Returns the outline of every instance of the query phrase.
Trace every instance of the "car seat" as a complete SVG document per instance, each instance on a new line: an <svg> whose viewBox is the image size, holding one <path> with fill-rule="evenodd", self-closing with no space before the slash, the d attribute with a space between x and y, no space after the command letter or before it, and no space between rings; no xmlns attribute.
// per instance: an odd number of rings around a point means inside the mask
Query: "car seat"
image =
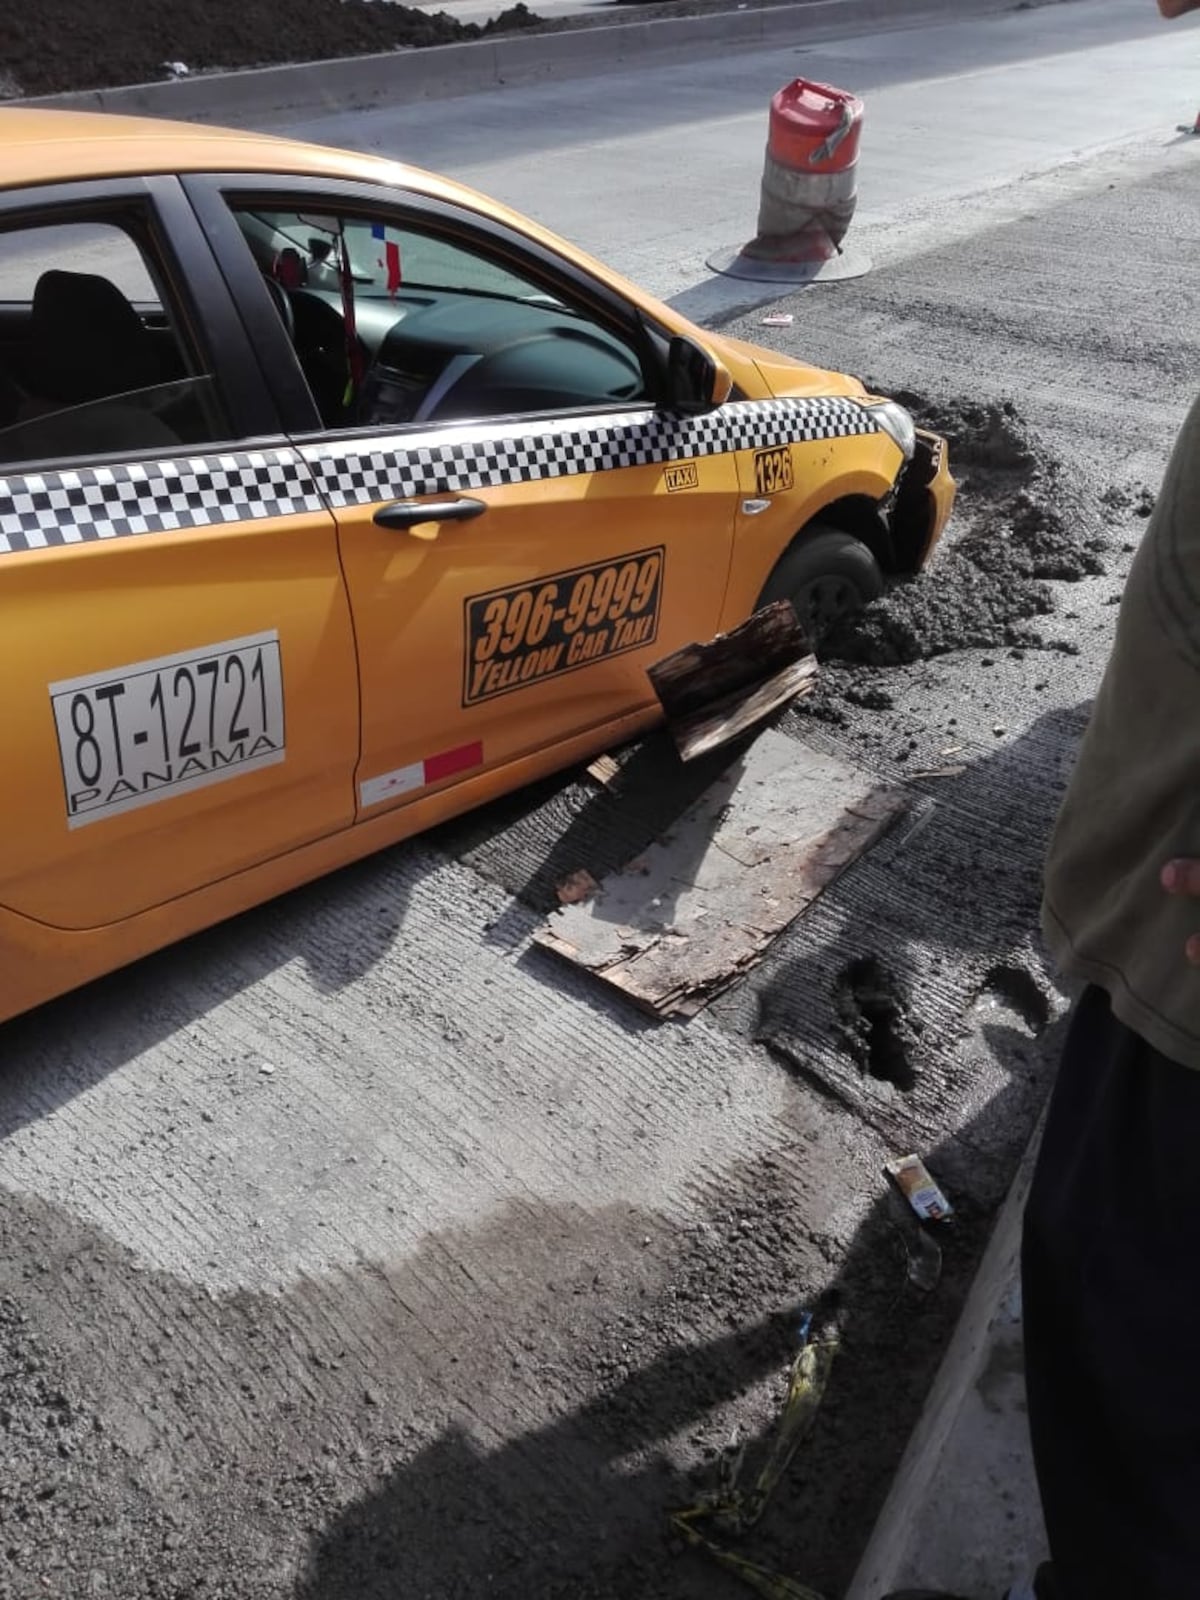
<svg viewBox="0 0 1200 1600"><path fill-rule="evenodd" d="M31 377L39 395L61 405L79 405L110 396L157 385L162 379L154 339L131 304L115 285L102 276L53 269L42 273L35 286L31 320Z"/></svg>
<svg viewBox="0 0 1200 1600"><path fill-rule="evenodd" d="M152 411L121 397L163 383L155 340L121 290L102 276L53 269L42 273L35 286L31 314L28 374L33 392L15 426L7 428L0 444L0 460L14 461L173 447L180 436ZM87 407L80 413L68 408Z"/></svg>

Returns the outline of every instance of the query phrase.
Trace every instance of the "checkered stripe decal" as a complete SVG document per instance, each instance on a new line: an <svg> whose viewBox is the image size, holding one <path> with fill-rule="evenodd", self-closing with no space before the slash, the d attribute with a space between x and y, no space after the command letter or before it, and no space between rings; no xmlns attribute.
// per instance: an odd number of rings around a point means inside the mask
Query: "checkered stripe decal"
<svg viewBox="0 0 1200 1600"><path fill-rule="evenodd" d="M0 477L0 554L98 540L320 511L324 508L307 468L293 450L280 449Z"/></svg>
<svg viewBox="0 0 1200 1600"><path fill-rule="evenodd" d="M301 452L330 504L337 508L388 499L484 488L519 482L659 463L741 450L869 434L879 431L871 409L843 396L732 403L695 419L667 417L652 411L558 420L535 432L499 434L493 428L463 427L426 435L393 435L304 446Z"/></svg>
<svg viewBox="0 0 1200 1600"><path fill-rule="evenodd" d="M306 445L295 451L287 448L0 476L0 554L167 531L278 517L425 494L467 490L773 446L876 433L878 429L871 410L844 396L732 403L698 418L671 418L652 411L557 420L527 432L499 434L489 424Z"/></svg>

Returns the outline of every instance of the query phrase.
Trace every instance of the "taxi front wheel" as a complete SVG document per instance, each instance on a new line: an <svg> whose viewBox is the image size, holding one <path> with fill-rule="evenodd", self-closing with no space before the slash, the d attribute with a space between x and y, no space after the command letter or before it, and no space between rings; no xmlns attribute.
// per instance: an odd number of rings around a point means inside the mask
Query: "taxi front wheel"
<svg viewBox="0 0 1200 1600"><path fill-rule="evenodd" d="M820 640L840 619L858 610L883 592L884 578L874 555L862 542L846 532L817 525L783 554L759 597L758 608L781 599L791 599L799 619L814 640Z"/></svg>

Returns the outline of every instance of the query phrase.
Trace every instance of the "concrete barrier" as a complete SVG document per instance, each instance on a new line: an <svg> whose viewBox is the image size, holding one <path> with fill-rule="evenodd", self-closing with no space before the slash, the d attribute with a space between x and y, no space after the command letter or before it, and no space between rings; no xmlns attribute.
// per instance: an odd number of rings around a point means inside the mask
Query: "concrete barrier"
<svg viewBox="0 0 1200 1600"><path fill-rule="evenodd" d="M876 1600L910 1580L916 1543L930 1518L936 1523L941 1503L947 1519L955 1514L947 1500L938 1501L936 1490L939 1467L952 1454L958 1430L972 1425L967 1403L998 1343L1014 1333L1004 1304L1018 1284L1022 1220L1044 1124L1043 1113L999 1214L958 1323L845 1600ZM1028 1463L1024 1481L1014 1480L971 1517L958 1521L955 1536L962 1548L995 1538L993 1529L1014 1514L1011 1502L1037 1498ZM965 1441L968 1453L987 1454L987 1445L969 1435Z"/></svg>
<svg viewBox="0 0 1200 1600"><path fill-rule="evenodd" d="M793 46L800 40L832 37L874 25L893 30L932 21L993 14L1011 9L1011 0L856 0L809 0L802 4L761 5L691 17L628 20L618 24L499 36L472 42L235 72L203 74L176 80L32 98L11 103L138 114L206 122L234 121L288 113L302 115L367 107L387 102L448 98L490 88L544 79L567 79L618 70L632 62L695 57L730 48L753 49L768 45Z"/></svg>

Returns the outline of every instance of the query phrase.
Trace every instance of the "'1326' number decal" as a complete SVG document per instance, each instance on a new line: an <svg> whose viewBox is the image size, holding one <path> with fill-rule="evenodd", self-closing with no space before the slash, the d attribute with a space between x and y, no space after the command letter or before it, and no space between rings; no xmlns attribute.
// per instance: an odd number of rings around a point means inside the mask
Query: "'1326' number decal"
<svg viewBox="0 0 1200 1600"><path fill-rule="evenodd" d="M278 634L273 631L210 646L204 650L155 659L50 685L50 694L58 741L70 828L280 762L285 755L282 675Z"/></svg>
<svg viewBox="0 0 1200 1600"><path fill-rule="evenodd" d="M790 490L794 484L791 452L787 445L754 452L754 464L757 493L761 495L769 495Z"/></svg>
<svg viewBox="0 0 1200 1600"><path fill-rule="evenodd" d="M469 598L466 602L466 642L463 703L471 704L653 642L658 630L664 551L659 547L631 553L600 565L577 568L536 581Z"/></svg>

